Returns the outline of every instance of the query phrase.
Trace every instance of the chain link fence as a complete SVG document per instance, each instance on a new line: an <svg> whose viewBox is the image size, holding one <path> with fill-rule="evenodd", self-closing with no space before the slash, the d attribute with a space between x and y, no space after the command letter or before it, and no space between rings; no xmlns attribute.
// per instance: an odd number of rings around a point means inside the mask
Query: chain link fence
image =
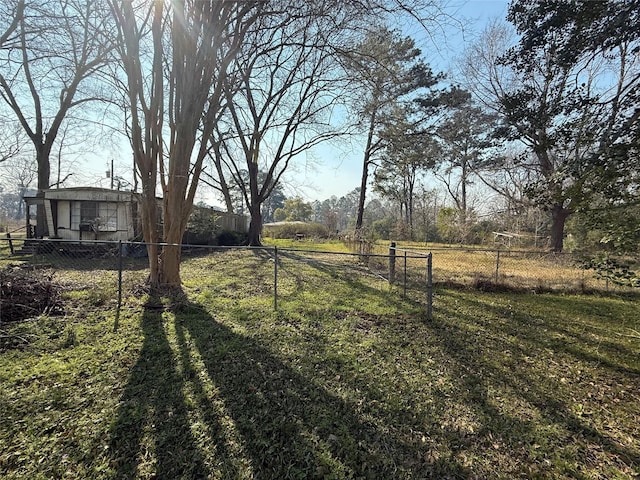
<svg viewBox="0 0 640 480"><path fill-rule="evenodd" d="M184 286L195 289L207 284L207 276L223 273L237 280L225 290L215 293L233 298L234 291L250 284L252 290L247 295L271 296L274 308L290 300L299 299L304 293L321 289L331 291L332 282L358 283L359 287L381 292L392 292L403 298L424 304L427 316L431 317L433 289L443 286L484 290L584 292L591 291L627 291L632 289L617 286L595 276L593 271L580 268L580 259L570 254L499 250L404 247L393 244L352 253L269 247L256 248L183 245L181 275ZM0 242L0 321L18 312L23 315L57 309L56 297L38 302L35 297L57 293L64 294L65 303L95 309L120 309L123 295L140 295L149 273L145 245L140 243L49 240L2 238ZM331 301L358 303L358 298L343 299L336 296ZM17 289L20 282L22 291Z"/></svg>
<svg viewBox="0 0 640 480"><path fill-rule="evenodd" d="M233 296L235 291L250 285L249 295L272 296L274 309L286 301L300 298L304 293L321 289L330 290L333 282L357 284L363 288L395 293L422 302L426 300L426 255L420 252L404 259L404 268L399 267L397 259L393 270L389 254L362 254L268 247L233 247L182 245L181 279L185 287L197 290L207 283L207 277L223 274L237 281L228 288L215 294ZM0 238L0 267L2 286L0 293L0 320L6 319L17 310L22 316L54 309L59 293L64 295L66 304L73 303L98 310L120 309L123 296L138 296L145 292L144 285L149 273L146 245L141 243L23 239L19 238ZM418 275L409 271L408 259L422 259L422 273ZM36 296L50 296L40 301L38 309L29 309ZM359 298L341 299L334 297L334 301L358 303Z"/></svg>
<svg viewBox="0 0 640 480"><path fill-rule="evenodd" d="M587 267L588 263L584 256L572 253L554 253L542 251L529 251L510 249L435 248L399 247L398 251L414 255L418 252L429 252L433 254L433 280L436 286L468 287L483 290L501 290L572 293L600 292L631 292L639 289L617 284L602 273ZM629 264L639 264L638 259L626 259Z"/></svg>

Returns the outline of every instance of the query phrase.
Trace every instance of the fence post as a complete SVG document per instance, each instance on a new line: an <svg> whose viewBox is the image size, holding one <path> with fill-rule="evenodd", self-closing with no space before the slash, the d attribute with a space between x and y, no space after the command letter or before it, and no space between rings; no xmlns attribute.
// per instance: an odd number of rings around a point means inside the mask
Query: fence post
<svg viewBox="0 0 640 480"><path fill-rule="evenodd" d="M121 239L118 244L118 296L117 315L119 316L122 300L122 275L123 265L122 256L123 258L122 249L123 245Z"/></svg>
<svg viewBox="0 0 640 480"><path fill-rule="evenodd" d="M11 235L8 231L6 234L6 238L8 239L8 243L11 255L14 255L14 248L13 243L11 239Z"/></svg>
<svg viewBox="0 0 640 480"><path fill-rule="evenodd" d="M278 302L277 304L278 297L277 293L278 279L278 253L277 246L275 246L274 249L274 311L278 311Z"/></svg>
<svg viewBox="0 0 640 480"><path fill-rule="evenodd" d="M121 310L122 298L122 272L123 268L122 263L122 240L119 240L118 243L117 265L118 273L118 289L117 306L115 319L113 329L114 333L118 331Z"/></svg>
<svg viewBox="0 0 640 480"><path fill-rule="evenodd" d="M432 254L430 251L427 257L427 319L432 321L432 309L433 293L432 270Z"/></svg>
<svg viewBox="0 0 640 480"><path fill-rule="evenodd" d="M499 273L500 253L500 251L498 248L497 253L496 263L495 274L495 281L496 285L498 283Z"/></svg>
<svg viewBox="0 0 640 480"><path fill-rule="evenodd" d="M405 249L404 254L404 268L403 287L403 298L407 299L406 298L407 280L407 252Z"/></svg>
<svg viewBox="0 0 640 480"><path fill-rule="evenodd" d="M389 284L392 285L395 280L395 275L396 253L396 242L391 242L389 249L389 270L388 274L389 278Z"/></svg>

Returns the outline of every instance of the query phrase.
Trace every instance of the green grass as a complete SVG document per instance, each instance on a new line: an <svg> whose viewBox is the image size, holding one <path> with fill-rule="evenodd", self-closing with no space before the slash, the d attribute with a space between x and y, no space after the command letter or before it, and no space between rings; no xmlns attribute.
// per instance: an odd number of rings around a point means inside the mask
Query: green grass
<svg viewBox="0 0 640 480"><path fill-rule="evenodd" d="M115 319L113 293L67 292L67 315L0 325L4 349L0 354L0 477L9 479L90 478L218 478L222 479L347 478L636 478L640 473L640 343L637 298L493 293L440 289L436 293L433 321L425 320L423 304L404 300L377 278L351 274L322 263L300 263L292 254L280 256L279 309L273 312L273 260L265 252L232 251L184 261L182 274L186 298L172 305L170 298L151 298L136 286L132 272L120 317Z"/></svg>

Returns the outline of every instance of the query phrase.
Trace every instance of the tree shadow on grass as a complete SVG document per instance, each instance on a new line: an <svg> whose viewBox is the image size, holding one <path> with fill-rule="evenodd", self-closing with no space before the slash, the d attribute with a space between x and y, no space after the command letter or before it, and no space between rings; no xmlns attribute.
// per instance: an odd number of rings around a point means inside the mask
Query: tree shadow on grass
<svg viewBox="0 0 640 480"><path fill-rule="evenodd" d="M369 295L382 298L389 305L404 309L408 304L418 308L424 307L423 302L413 299L408 296L404 299L399 290L394 292L394 288L402 289L400 281L395 282L393 287L390 286L387 279L374 273L366 264L341 261L341 254L331 254L328 259L316 258L295 253L290 250L279 254L282 273L281 277L288 277L294 280L295 288L284 293L282 288L278 296L284 299L294 299L306 289L314 290L321 289L327 289L327 280L339 282L345 285L358 297L365 297ZM317 273L311 274L299 267L304 265ZM377 287L370 284L371 279L380 282ZM333 298L337 302L345 299ZM352 260L353 256L348 257ZM287 260L286 264L283 260Z"/></svg>
<svg viewBox="0 0 640 480"><path fill-rule="evenodd" d="M526 309L517 309L505 316L505 306L498 305L483 301L465 299L479 311L487 311L497 318L501 316L506 317L500 325L500 333L509 335L519 339L536 348L548 348L571 356L577 361L605 367L615 374L627 376L640 376L640 370L636 363L637 358L631 348L624 348L620 343L601 337L609 337L613 334L593 336L591 330L595 331L605 328L605 324L592 326L587 330L586 324L573 324L565 319L570 317L574 307L566 300L560 297L550 295L544 299L544 307L552 319L556 317L556 321L530 314ZM606 325L614 331L619 325ZM471 320L477 323L477 319Z"/></svg>
<svg viewBox="0 0 640 480"><path fill-rule="evenodd" d="M110 467L115 472L114 477L119 479L134 478L156 471L156 478L202 478L207 476L207 469L190 433L186 405L182 390L182 379L177 371L174 357L163 326L163 317L157 312L148 309L144 312L141 322L144 338L138 361L131 370L128 382L121 397L116 420L111 429L109 447L111 459Z"/></svg>
<svg viewBox="0 0 640 480"><path fill-rule="evenodd" d="M255 340L239 335L217 321L201 308L192 306L196 313L178 314L176 320L177 334L184 358L188 357L189 342L185 339L191 339L210 380L216 387L242 441L242 448L255 478L349 478L353 476L371 478L391 478L399 476L411 476L412 469L421 468L425 476L434 466L423 463L416 466L415 450L403 440L389 435L379 419L367 419L362 408L353 400L328 391L284 362ZM455 470L462 471L461 466L449 465Z"/></svg>
<svg viewBox="0 0 640 480"><path fill-rule="evenodd" d="M555 474L583 475L579 468L594 467L601 472L613 465L623 471L640 463L640 453L636 447L622 444L609 430L618 428L613 424L600 429L586 416L581 416L574 407L590 400L579 390L572 391L568 380L555 376L531 364L531 358L550 354L559 361L564 354L572 357L578 369L582 364L597 363L616 376L624 376L629 384L637 383L637 371L592 356L571 345L565 345L552 339L558 332L569 335L569 330L546 321L532 326L530 317L525 313L516 312L503 324L486 323L473 316L456 311L442 309L441 313L455 321L434 319L432 330L445 354L452 360L453 376L458 378L462 401L471 406L484 426L476 435L479 442L482 437L500 438L513 446L525 446L548 442L552 450L520 449L518 454L532 457L520 459L525 463L536 465L541 474L552 467L535 461L536 456L565 458L556 466ZM518 404L531 406L540 417L534 420L526 410L513 414L506 414L504 407L499 407L502 399L495 394L496 390L511 392ZM498 307L479 302L472 302L475 311L492 310L495 317L504 314ZM600 465L594 460L593 451L606 455L609 459ZM628 419L619 418L619 427L628 428ZM586 343L590 340L585 336L576 336L577 341ZM599 386L592 383L590 389L595 391ZM567 371L563 374L570 378L573 372ZM576 384L587 381L577 378ZM507 406L506 410L516 406L512 404Z"/></svg>
<svg viewBox="0 0 640 480"><path fill-rule="evenodd" d="M420 457L414 441L394 433L390 436L388 428L396 418L383 415L370 416L359 400L326 390L314 379L304 375L253 338L244 336L219 322L198 305L188 304L175 313L175 319L163 321L159 313L145 312L142 323L145 338L138 362L133 368L122 398L116 420L111 428L110 453L115 478L131 478L146 474L156 478L383 478L442 478L443 473L465 478L470 473L452 459L430 461Z"/></svg>

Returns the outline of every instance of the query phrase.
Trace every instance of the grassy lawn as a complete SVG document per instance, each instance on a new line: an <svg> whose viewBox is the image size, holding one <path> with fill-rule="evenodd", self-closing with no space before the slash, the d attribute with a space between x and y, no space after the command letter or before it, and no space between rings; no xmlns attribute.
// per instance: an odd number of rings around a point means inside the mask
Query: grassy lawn
<svg viewBox="0 0 640 480"><path fill-rule="evenodd" d="M426 321L422 304L403 299L376 278L350 274L322 265L281 258L278 312L273 312L271 256L259 251L231 251L185 260L182 273L186 297L179 302L151 297L135 284L144 272L128 272L124 308L116 319L113 291L99 285L64 293L65 315L0 325L0 473L2 479L99 478L218 479L389 478L528 478L631 479L640 476L640 326L637 297L491 293L441 288L436 291L433 321ZM79 271L55 274L63 285L80 282Z"/></svg>

